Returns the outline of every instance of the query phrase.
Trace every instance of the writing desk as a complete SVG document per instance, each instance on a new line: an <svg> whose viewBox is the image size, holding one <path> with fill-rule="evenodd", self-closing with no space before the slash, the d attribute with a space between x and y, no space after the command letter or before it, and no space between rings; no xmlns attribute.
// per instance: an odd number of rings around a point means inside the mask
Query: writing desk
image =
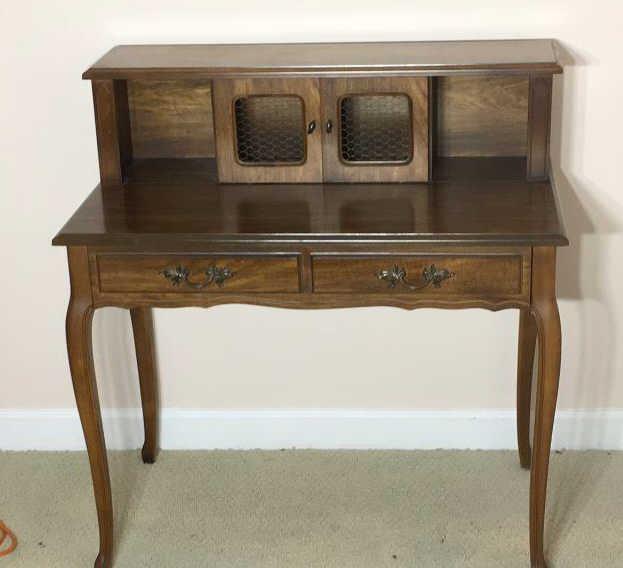
<svg viewBox="0 0 623 568"><path fill-rule="evenodd" d="M100 547L95 566L112 566L112 498L92 355L91 324L94 310L107 305L129 308L133 325L145 426L144 462L154 463L157 451L158 409L151 308L241 303L296 308L326 308L369 306L520 309L517 396L518 446L521 466L530 470L530 565L544 568L543 535L548 464L559 377L561 335L555 288L556 247L566 245L547 169L552 75L561 72L551 40L513 41L231 46L121 46L113 49L83 75L92 79L101 181L52 242L67 247L71 290L66 326L71 373L91 467L99 523ZM539 356L532 449L530 439L532 366L537 338Z"/></svg>

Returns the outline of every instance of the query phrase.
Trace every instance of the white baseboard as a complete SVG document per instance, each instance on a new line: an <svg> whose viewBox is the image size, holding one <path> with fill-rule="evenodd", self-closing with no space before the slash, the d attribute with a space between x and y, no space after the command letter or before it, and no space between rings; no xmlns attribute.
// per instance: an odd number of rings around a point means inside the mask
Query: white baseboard
<svg viewBox="0 0 623 568"><path fill-rule="evenodd" d="M516 449L516 427L514 410L437 411L336 410L256 410L226 411L163 409L161 417L161 448L166 449L270 449L293 448L342 449ZM84 450L84 444L77 412L72 409L42 410L6 410L0 410L0 450ZM592 449L623 450L623 409L562 411L557 412L553 446L557 449ZM143 438L140 409L104 410L104 425L108 449L132 449L141 447Z"/></svg>

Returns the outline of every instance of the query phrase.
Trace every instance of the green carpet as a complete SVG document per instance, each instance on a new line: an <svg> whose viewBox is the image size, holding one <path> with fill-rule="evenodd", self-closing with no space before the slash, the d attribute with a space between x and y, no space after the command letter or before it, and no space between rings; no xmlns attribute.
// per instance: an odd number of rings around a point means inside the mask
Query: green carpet
<svg viewBox="0 0 623 568"><path fill-rule="evenodd" d="M326 451L238 452L162 452L154 466L141 464L138 452L110 452L116 527L116 568L161 567L320 567L324 568L473 567L528 567L528 473L519 468L516 452L332 452ZM92 567L97 551L96 519L87 460L85 453L0 453L0 516L19 536L19 549L9 557L0 558L0 568ZM546 538L550 567L623 567L623 453L567 452L552 455Z"/></svg>

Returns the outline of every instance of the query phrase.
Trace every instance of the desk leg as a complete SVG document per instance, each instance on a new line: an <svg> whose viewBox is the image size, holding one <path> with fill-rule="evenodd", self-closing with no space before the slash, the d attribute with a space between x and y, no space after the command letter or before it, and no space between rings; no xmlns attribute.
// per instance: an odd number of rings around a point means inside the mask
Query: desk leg
<svg viewBox="0 0 623 568"><path fill-rule="evenodd" d="M130 310L133 330L138 369L143 413L145 440L142 450L142 456L143 462L153 464L156 458L158 440L158 386L153 333L153 321L151 308L134 308Z"/></svg>
<svg viewBox="0 0 623 568"><path fill-rule="evenodd" d="M86 247L68 247L68 254L71 289L71 296L66 317L66 335L69 361L77 407L82 425L89 458L98 518L100 542L99 554L95 563L95 568L107 568L112 566L113 534L113 515L110 482L104 435L92 355L92 320L94 311L92 301L88 261Z"/></svg>
<svg viewBox="0 0 623 568"><path fill-rule="evenodd" d="M534 435L531 476L530 499L530 537L531 567L536 568L546 568L543 537L548 470L552 436L559 381L561 349L561 329L555 289L555 247L534 247L533 253L532 296L532 311L535 317L538 332L539 348L539 358Z"/></svg>
<svg viewBox="0 0 623 568"><path fill-rule="evenodd" d="M529 309L521 309L519 323L517 381L517 431L519 455L521 467L525 469L530 469L531 460L530 429L531 398L532 394L533 365L537 333L536 322Z"/></svg>

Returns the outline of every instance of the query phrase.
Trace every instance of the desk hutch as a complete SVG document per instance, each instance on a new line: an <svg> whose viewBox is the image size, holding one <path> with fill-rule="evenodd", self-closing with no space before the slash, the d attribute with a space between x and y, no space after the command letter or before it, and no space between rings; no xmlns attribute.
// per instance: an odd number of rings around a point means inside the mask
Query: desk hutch
<svg viewBox="0 0 623 568"><path fill-rule="evenodd" d="M129 308L134 332L145 427L144 462L153 464L157 451L158 409L151 308L243 303L294 308L328 308L366 306L520 309L517 384L518 447L521 466L530 470L530 566L544 568L543 536L548 464L559 377L561 331L555 291L556 247L567 245L548 172L552 78L562 72L552 40L243 45L143 45L114 47L82 75L92 83L101 181L52 242L67 247L71 288L66 327L71 374L90 461L99 525L100 544L96 567L113 566L112 498L91 347L91 326L94 310L104 306ZM532 367L537 339L539 348L533 439L530 435Z"/></svg>

